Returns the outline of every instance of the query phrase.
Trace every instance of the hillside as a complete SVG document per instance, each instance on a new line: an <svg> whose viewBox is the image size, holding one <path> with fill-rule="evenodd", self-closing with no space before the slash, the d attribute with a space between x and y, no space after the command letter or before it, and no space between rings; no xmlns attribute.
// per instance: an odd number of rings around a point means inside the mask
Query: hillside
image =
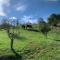
<svg viewBox="0 0 60 60"><path fill-rule="evenodd" d="M60 60L60 33L57 32L53 30L48 33L47 40L45 36L46 35L44 35L40 32L33 31L27 30L25 30L21 29L20 32L20 37L16 38L14 41L13 51L12 49L11 51L10 44L11 44L10 41L11 43L10 39L9 39L7 34L5 30L0 30L0 60ZM17 53L19 57L15 56ZM23 59L20 59L21 58Z"/></svg>

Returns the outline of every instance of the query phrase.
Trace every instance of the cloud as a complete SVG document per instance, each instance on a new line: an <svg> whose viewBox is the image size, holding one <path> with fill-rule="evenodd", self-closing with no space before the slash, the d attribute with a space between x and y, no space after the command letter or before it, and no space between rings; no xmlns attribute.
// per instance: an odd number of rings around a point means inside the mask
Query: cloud
<svg viewBox="0 0 60 60"><path fill-rule="evenodd" d="M37 23L37 19L33 19L33 17L31 16L23 16L21 19L22 23L29 23L27 22L33 23Z"/></svg>
<svg viewBox="0 0 60 60"><path fill-rule="evenodd" d="M32 17L30 16L24 16L21 18L22 22L27 23L25 22L30 22L30 21Z"/></svg>
<svg viewBox="0 0 60 60"><path fill-rule="evenodd" d="M6 14L4 9L5 7L9 7L10 5L10 0L0 0L0 16L6 16L8 14Z"/></svg>
<svg viewBox="0 0 60 60"><path fill-rule="evenodd" d="M16 25L16 21L18 19L15 17L10 17L9 20L12 25Z"/></svg>
<svg viewBox="0 0 60 60"><path fill-rule="evenodd" d="M18 19L15 17L11 17L8 19Z"/></svg>
<svg viewBox="0 0 60 60"><path fill-rule="evenodd" d="M25 10L25 6L23 5L21 6L19 6L15 9L18 11L24 11Z"/></svg>
<svg viewBox="0 0 60 60"><path fill-rule="evenodd" d="M16 10L17 11L21 11L21 12L26 10L27 6L25 4L21 4L19 3L14 6Z"/></svg>

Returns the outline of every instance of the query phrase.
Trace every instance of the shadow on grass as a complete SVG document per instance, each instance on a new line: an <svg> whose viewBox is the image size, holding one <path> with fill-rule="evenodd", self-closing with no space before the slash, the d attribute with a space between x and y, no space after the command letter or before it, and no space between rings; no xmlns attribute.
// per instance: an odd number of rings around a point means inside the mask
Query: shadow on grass
<svg viewBox="0 0 60 60"><path fill-rule="evenodd" d="M8 55L2 56L1 55L0 60L22 60L22 56L16 52L13 48L12 46L11 51L15 54L13 55Z"/></svg>
<svg viewBox="0 0 60 60"><path fill-rule="evenodd" d="M1 43L0 43L1 46L3 44Z"/></svg>
<svg viewBox="0 0 60 60"><path fill-rule="evenodd" d="M13 52L15 56L9 56L1 57L0 60L22 60L22 56L16 52L14 48L13 47L14 39L18 38L21 39L19 36L19 35L11 33L8 33L8 37L10 38L11 42L10 46L11 48L12 53Z"/></svg>
<svg viewBox="0 0 60 60"><path fill-rule="evenodd" d="M0 60L23 60L21 59L16 57L16 56L11 55L9 56L8 55L0 57Z"/></svg>
<svg viewBox="0 0 60 60"><path fill-rule="evenodd" d="M36 32L40 32L38 30L34 29L26 29L29 31Z"/></svg>
<svg viewBox="0 0 60 60"><path fill-rule="evenodd" d="M0 60L22 60L22 55L17 53L13 47L13 40L11 40L11 51L12 51L14 55L8 55L2 56L1 55Z"/></svg>
<svg viewBox="0 0 60 60"><path fill-rule="evenodd" d="M27 38L20 36L16 36L15 39L22 40L27 40Z"/></svg>
<svg viewBox="0 0 60 60"><path fill-rule="evenodd" d="M54 40L59 42L60 42L60 40Z"/></svg>
<svg viewBox="0 0 60 60"><path fill-rule="evenodd" d="M60 40L58 39L50 38L46 38L52 40L59 42L60 42Z"/></svg>
<svg viewBox="0 0 60 60"><path fill-rule="evenodd" d="M12 47L11 49L12 51L15 55L15 60L22 60L22 56L16 52Z"/></svg>
<svg viewBox="0 0 60 60"><path fill-rule="evenodd" d="M25 37L20 36L16 34L12 34L14 39L21 40L27 40L27 38Z"/></svg>

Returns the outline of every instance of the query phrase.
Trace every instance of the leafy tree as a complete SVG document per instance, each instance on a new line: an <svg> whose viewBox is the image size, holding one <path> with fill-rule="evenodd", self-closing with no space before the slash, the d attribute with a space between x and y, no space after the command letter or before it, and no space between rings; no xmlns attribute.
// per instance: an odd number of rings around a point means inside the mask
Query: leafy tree
<svg viewBox="0 0 60 60"><path fill-rule="evenodd" d="M47 35L48 33L51 29L49 25L50 24L45 23L42 28L41 31L46 37L47 39Z"/></svg>
<svg viewBox="0 0 60 60"><path fill-rule="evenodd" d="M47 35L50 30L51 30L49 24L44 21L43 18L39 18L38 23L39 27L39 31L43 33L46 37L47 39Z"/></svg>
<svg viewBox="0 0 60 60"><path fill-rule="evenodd" d="M53 26L57 26L58 23L60 23L60 15L58 14L51 14L48 18L48 23Z"/></svg>
<svg viewBox="0 0 60 60"><path fill-rule="evenodd" d="M45 21L42 19L44 18L40 18L39 17L38 22L39 31L42 31L40 30L44 27Z"/></svg>
<svg viewBox="0 0 60 60"><path fill-rule="evenodd" d="M6 30L10 28L11 24L10 26L8 19L3 19L1 26L1 28Z"/></svg>

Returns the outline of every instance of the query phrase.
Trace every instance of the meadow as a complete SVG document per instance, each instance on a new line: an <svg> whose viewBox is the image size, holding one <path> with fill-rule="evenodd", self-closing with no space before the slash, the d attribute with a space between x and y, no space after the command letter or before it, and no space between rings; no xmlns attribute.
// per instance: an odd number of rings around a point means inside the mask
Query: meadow
<svg viewBox="0 0 60 60"><path fill-rule="evenodd" d="M11 45L11 41L8 36L5 30L0 30L0 60L56 60L60 60L60 32L59 34L60 30L59 31L55 31L55 29L51 30L53 31L48 32L47 39L46 39L45 35L40 32L27 30L21 29L20 28L20 32L19 36L21 37L14 39L13 48L14 48L14 52L12 51L10 45ZM15 56L16 53L21 56L21 59L20 58Z"/></svg>

